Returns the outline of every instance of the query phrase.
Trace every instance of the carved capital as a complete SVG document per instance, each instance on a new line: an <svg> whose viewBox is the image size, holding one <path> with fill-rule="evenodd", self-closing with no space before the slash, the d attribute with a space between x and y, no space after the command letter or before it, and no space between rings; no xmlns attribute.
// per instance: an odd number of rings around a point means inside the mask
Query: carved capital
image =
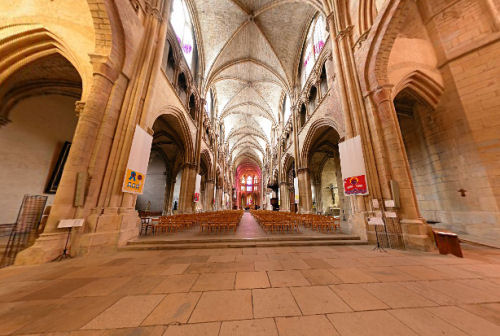
<svg viewBox="0 0 500 336"><path fill-rule="evenodd" d="M352 25L347 27L343 30L338 32L337 37L336 35L337 40L341 40L351 33L353 29L353 27Z"/></svg>
<svg viewBox="0 0 500 336"><path fill-rule="evenodd" d="M151 3L151 1L146 1L146 14L152 16L161 22L163 19L161 11L158 7L154 7Z"/></svg>
<svg viewBox="0 0 500 336"><path fill-rule="evenodd" d="M182 168L185 169L197 169L197 165L194 163L186 163L184 164L183 164Z"/></svg>
<svg viewBox="0 0 500 336"><path fill-rule="evenodd" d="M78 119L81 116L84 110L85 104L85 102L81 101L76 101L75 104L75 113Z"/></svg>
<svg viewBox="0 0 500 336"><path fill-rule="evenodd" d="M309 168L305 167L303 168L298 168L297 171L298 174L309 173Z"/></svg>

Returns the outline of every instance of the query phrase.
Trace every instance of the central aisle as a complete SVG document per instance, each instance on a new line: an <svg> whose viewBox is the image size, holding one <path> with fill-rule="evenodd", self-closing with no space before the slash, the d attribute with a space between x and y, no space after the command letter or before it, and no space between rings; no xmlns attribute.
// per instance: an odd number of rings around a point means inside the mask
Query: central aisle
<svg viewBox="0 0 500 336"><path fill-rule="evenodd" d="M267 236L267 235L257 222L251 213L245 212L242 217L237 229L236 234L237 238L253 238Z"/></svg>

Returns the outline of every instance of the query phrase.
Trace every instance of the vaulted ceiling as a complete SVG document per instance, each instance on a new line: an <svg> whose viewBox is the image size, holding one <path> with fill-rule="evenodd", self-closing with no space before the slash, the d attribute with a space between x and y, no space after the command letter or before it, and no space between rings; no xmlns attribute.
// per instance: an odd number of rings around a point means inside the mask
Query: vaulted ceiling
<svg viewBox="0 0 500 336"><path fill-rule="evenodd" d="M226 137L233 162L254 161L260 166L267 146L271 141L271 128L278 124L280 105L284 95L294 87L302 45L310 23L320 7L317 0L191 0L191 4L198 33L197 37L203 65L204 88L213 90L217 98L217 116L224 124Z"/></svg>

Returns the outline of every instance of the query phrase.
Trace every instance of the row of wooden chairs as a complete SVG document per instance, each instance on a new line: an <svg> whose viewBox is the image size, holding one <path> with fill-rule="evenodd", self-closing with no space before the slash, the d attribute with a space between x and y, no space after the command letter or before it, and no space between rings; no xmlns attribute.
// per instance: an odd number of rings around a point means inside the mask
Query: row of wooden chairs
<svg viewBox="0 0 500 336"><path fill-rule="evenodd" d="M242 210L227 210L223 211L213 212L204 213L200 214L200 228L201 232L228 232L231 230L236 231L241 219L243 212Z"/></svg>
<svg viewBox="0 0 500 336"><path fill-rule="evenodd" d="M251 211L251 213L257 221L266 232L299 232L299 221L295 218L294 214L290 213L267 211L263 211L260 210L256 211Z"/></svg>
<svg viewBox="0 0 500 336"><path fill-rule="evenodd" d="M141 217L141 234L147 235L149 230L154 235L159 233L176 232L191 228L199 223L199 219L197 217L198 214L179 214L177 215L168 216L150 217Z"/></svg>
<svg viewBox="0 0 500 336"><path fill-rule="evenodd" d="M301 222L304 226L313 230L324 231L333 231L340 230L340 219L332 216L328 216L312 214L300 214Z"/></svg>
<svg viewBox="0 0 500 336"><path fill-rule="evenodd" d="M141 235L147 235L149 231L154 235L161 233L173 233L189 229L195 226L200 225L202 232L227 232L230 230L236 231L238 225L243 214L243 210L226 210L224 211L199 213L191 214L180 214L168 216L160 216L155 218L149 217L141 217Z"/></svg>
<svg viewBox="0 0 500 336"><path fill-rule="evenodd" d="M300 231L299 227L301 226L324 232L328 231L328 232L340 230L340 219L330 216L326 216L311 214L300 214L284 212L278 212L258 210L259 211L251 211L252 214L266 232L298 232Z"/></svg>

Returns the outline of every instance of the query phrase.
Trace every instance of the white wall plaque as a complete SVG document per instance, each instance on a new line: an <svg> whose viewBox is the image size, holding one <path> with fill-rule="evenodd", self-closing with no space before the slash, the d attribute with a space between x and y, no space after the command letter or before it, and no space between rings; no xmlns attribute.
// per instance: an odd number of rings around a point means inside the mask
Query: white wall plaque
<svg viewBox="0 0 500 336"><path fill-rule="evenodd" d="M373 225L379 225L384 226L385 224L382 218L380 217L369 217L368 220L368 224Z"/></svg>
<svg viewBox="0 0 500 336"><path fill-rule="evenodd" d="M397 218L397 216L396 212L392 211L387 211L386 213L385 211L385 216L388 218Z"/></svg>
<svg viewBox="0 0 500 336"><path fill-rule="evenodd" d="M64 219L59 221L57 228L64 228L79 227L83 226L84 220L85 219Z"/></svg>
<svg viewBox="0 0 500 336"><path fill-rule="evenodd" d="M384 205L385 203L385 207L387 207L391 208L395 207L395 201L393 200L385 200Z"/></svg>

